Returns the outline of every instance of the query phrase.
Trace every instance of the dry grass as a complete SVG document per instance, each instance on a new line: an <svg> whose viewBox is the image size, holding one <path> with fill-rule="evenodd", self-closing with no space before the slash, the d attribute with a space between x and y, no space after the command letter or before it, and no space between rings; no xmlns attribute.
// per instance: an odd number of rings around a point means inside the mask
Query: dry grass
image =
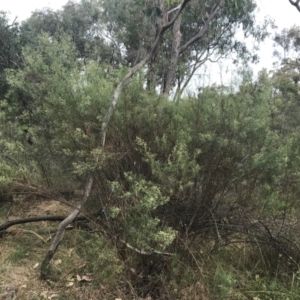
<svg viewBox="0 0 300 300"><path fill-rule="evenodd" d="M65 240L63 244L59 249L52 263L53 273L53 280L45 282L39 279L39 266L50 244L49 239L51 236L50 232L56 228L57 223L40 222L35 224L18 225L8 229L8 234L3 237L0 241L0 299L84 299L98 299L99 294L98 290L92 291L91 287L92 283L75 280L84 263L83 259L75 253L77 251L70 251L76 239L73 232L67 232ZM46 215L48 214L65 215L70 212L72 208L57 201L50 200L46 201L30 201L22 202L15 206L11 209L9 219L15 219L23 217ZM3 222L6 217L4 214L5 208L0 219Z"/></svg>
<svg viewBox="0 0 300 300"><path fill-rule="evenodd" d="M85 248L89 241L82 242L79 237L82 232L78 229L66 232L64 240L60 246L51 264L52 274L51 280L45 281L40 280L40 264L43 259L50 244L51 232L54 232L57 227L57 223L43 222L29 224L12 226L0 241L0 300L13 299L28 300L43 299L58 299L62 300L71 299L78 300L87 299L139 299L132 293L129 298L123 287L128 285L127 279L121 275L116 280L116 282L102 284L93 278L93 274L87 272L86 263L86 259L79 250L80 247ZM15 219L33 216L50 215L67 215L72 209L72 202L67 205L53 200L21 201L10 210L9 219ZM6 218L6 212L10 209L6 203L0 210L0 223L4 222Z"/></svg>
<svg viewBox="0 0 300 300"><path fill-rule="evenodd" d="M40 280L40 264L50 245L50 240L57 227L57 222L40 222L38 223L30 223L11 227L0 241L0 300L15 299L25 300L50 299L64 300L103 299L142 300L136 294L129 277L130 271L130 262L124 262L114 257L115 249L108 243L99 241L99 249L100 256L106 253L114 255L112 257L108 256L102 260L88 261L87 257L92 254L88 251L89 246L95 246L95 236L91 236L86 232L75 229L66 232L64 240L53 258L51 265L51 280L45 281ZM65 204L55 200L38 200L30 201L26 200L18 203L11 209L9 219L46 215L67 215L72 209L72 203ZM212 299L205 286L198 281L183 288L177 299L199 299L207 300ZM9 208L0 209L0 224L6 220L6 212ZM93 262L97 267L98 274L93 274ZM108 275L112 268L116 268L111 271L120 270L112 275ZM148 294L143 300L153 300ZM101 280L107 276L109 280ZM108 273L104 273L106 267Z"/></svg>
<svg viewBox="0 0 300 300"><path fill-rule="evenodd" d="M181 295L181 300L192 300L190 299L197 300L195 299L202 300L208 300L212 299L208 290L203 283L199 282L196 283L182 290Z"/></svg>

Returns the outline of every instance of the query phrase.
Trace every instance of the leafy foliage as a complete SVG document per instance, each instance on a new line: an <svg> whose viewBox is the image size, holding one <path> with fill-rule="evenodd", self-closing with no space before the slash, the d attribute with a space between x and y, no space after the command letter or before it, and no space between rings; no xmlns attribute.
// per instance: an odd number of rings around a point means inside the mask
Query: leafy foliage
<svg viewBox="0 0 300 300"><path fill-rule="evenodd" d="M246 251L246 243L251 243L251 256L243 260L244 272L254 268L271 277L283 270L282 279L296 273L300 256L293 221L299 215L299 108L298 65L291 67L289 62L298 62L285 57L282 66L270 76L263 69L255 80L246 76L242 77L240 85L235 87L214 86L202 87L197 94L177 98L176 102L170 101L164 92L158 93L157 88L164 85L170 65L167 58L172 56L174 40L179 37L179 45L187 43L205 24L205 16L215 8L213 1L200 2L192 1L183 12L178 22L183 37L167 32L151 62L132 76L132 82L125 87L121 94L121 99L105 131L106 143L102 146L103 125L116 87L130 66L136 65L150 50L158 28L169 10L177 9L178 1L160 1L160 8L141 1L103 1L101 10L97 1L69 2L62 11L55 12L48 10L36 12L20 28L20 37L17 27L7 28L7 21L4 13L1 23L16 53L22 48L22 65L14 68L11 60L1 71L5 76L5 98L1 103L0 126L0 190L18 195L17 183L32 184L58 194L67 191L81 190L87 174L91 174L95 182L86 212L97 216L93 226L103 235L101 239L95 238L82 252L94 261L87 267L97 274L101 282L130 269L130 280L139 297L151 296L161 299L163 294L176 298L184 289L205 277L199 264L205 251L207 257L223 248L223 263L234 264L227 256L228 248L234 254ZM265 32L254 25L255 1L225 1L225 6L216 11L210 25L211 30L178 57L175 66L178 83L188 74L193 74L189 66L213 45L219 54L223 55L235 48L244 59L251 57L245 46L234 39L235 30L242 26L245 33L259 40L264 38ZM219 264L210 263L216 271L211 290L220 297L246 297L246 293L235 292L236 276L232 270L226 270ZM298 49L298 30L294 28L276 39L285 50ZM106 249L106 240L115 247L114 251ZM268 280L269 288L274 294L277 290ZM239 244L234 251L229 247L234 244ZM120 267L119 257L127 268Z"/></svg>
<svg viewBox="0 0 300 300"><path fill-rule="evenodd" d="M3 100L4 96L8 89L8 84L6 80L5 69L7 68L16 69L21 66L21 47L20 43L18 23L14 21L10 25L6 13L0 10L0 50L1 54L0 61L0 100Z"/></svg>

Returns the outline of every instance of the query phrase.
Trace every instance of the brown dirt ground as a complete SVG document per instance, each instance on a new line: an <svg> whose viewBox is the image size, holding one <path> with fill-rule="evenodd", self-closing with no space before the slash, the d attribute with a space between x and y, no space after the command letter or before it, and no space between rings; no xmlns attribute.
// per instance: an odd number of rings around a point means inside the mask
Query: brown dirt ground
<svg viewBox="0 0 300 300"><path fill-rule="evenodd" d="M85 263L84 258L80 257L75 251L77 246L74 242L76 235L76 230L66 232L64 242L59 248L52 261L52 267L54 275L52 280L44 281L40 280L40 265L50 245L51 231L55 232L58 222L39 222L29 224L17 225L9 228L3 238L0 238L0 300L78 300L82 300L86 299L91 300L105 299L110 300L125 300L129 298L124 295L123 288L125 282L129 283L125 277L120 282L120 287L115 286L113 291L109 290L101 284L96 285L91 282L82 282L78 280L78 275L82 276L84 275L93 276L83 273ZM10 211L9 220L36 216L51 215L66 215L72 211L72 202L64 203L52 200L26 200L15 205ZM182 295L181 299L190 299L209 300L208 292L203 285L199 284L182 291ZM0 206L0 224L5 221L8 208ZM151 300L152 297L142 298L131 296L129 300Z"/></svg>
<svg viewBox="0 0 300 300"><path fill-rule="evenodd" d="M36 299L75 299L72 295L72 290L77 289L76 285L68 287L66 292L66 286L70 281L65 281L57 283L53 282L47 282L39 280L40 263L48 248L50 243L45 236L36 232L49 228L49 226L57 227L57 222L50 224L47 222L39 222L34 225L30 224L13 226L7 230L7 234L0 240L0 300L25 299L35 300ZM28 217L47 215L67 215L72 209L71 204L67 205L57 201L51 200L46 200L36 201L27 201L13 207L10 212L9 220ZM20 259L12 259L12 254L21 249L23 243L28 243L28 245L34 252L29 251ZM53 263L59 262L59 255ZM62 290L64 295L69 295L61 298ZM3 218L0 219L3 223Z"/></svg>

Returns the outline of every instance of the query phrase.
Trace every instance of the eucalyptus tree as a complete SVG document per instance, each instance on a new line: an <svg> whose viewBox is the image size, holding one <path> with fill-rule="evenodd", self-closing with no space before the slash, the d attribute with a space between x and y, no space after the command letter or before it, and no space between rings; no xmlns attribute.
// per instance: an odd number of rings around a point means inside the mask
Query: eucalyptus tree
<svg viewBox="0 0 300 300"><path fill-rule="evenodd" d="M250 59L256 59L255 55L251 55L245 44L236 40L236 33L240 28L247 37L252 36L254 40L259 41L265 37L266 33L265 28L255 26L255 14L256 2L251 0L241 1L226 0L222 1L205 0L207 1L191 1L181 15L172 26L172 30L165 35L164 39L147 65L147 85L150 90L159 85L162 94L169 94L173 86L182 87L184 81L202 64L211 59L231 53L235 51L238 56ZM120 2L116 0L108 1L103 0L101 4L103 8L102 19L106 25L106 29L110 37L119 49L120 60L126 61L129 66L135 65L149 50L159 31L162 24L172 17L178 9L177 1L146 1L128 0Z"/></svg>
<svg viewBox="0 0 300 300"><path fill-rule="evenodd" d="M44 10L35 12L27 21L22 24L21 30L24 42L33 42L42 30L53 35L59 35L61 31L70 35L78 50L78 57L107 63L113 68L132 67L141 61L151 49L153 43L162 27L175 15L179 8L180 1L166 1L160 0L150 1L126 0L122 1L112 0L91 1L83 0L78 3L70 1L59 11ZM172 26L172 30L167 33L145 68L148 89L153 90L160 86L160 93L167 95L175 85L179 91L185 87L187 82L200 66L208 60L214 60L227 55L238 56L246 61L258 59L252 49L248 49L245 43L237 40L236 33L241 29L245 37L252 37L255 42L263 40L266 35L266 23L260 27L255 24L255 12L256 4L255 0L245 0L241 1L231 0L202 0L200 1L189 1L189 4Z"/></svg>

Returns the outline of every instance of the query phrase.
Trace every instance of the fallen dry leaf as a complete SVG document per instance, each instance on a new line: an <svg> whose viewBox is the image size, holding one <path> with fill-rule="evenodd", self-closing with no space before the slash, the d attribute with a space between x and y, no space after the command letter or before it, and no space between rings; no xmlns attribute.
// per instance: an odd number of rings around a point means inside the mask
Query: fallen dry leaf
<svg viewBox="0 0 300 300"><path fill-rule="evenodd" d="M68 277L67 280L72 282L73 280L74 282L74 277L72 276L70 277Z"/></svg>
<svg viewBox="0 0 300 300"><path fill-rule="evenodd" d="M84 275L85 276L82 276L81 280L84 281L89 282L93 280L89 277Z"/></svg>
<svg viewBox="0 0 300 300"><path fill-rule="evenodd" d="M54 264L57 265L61 264L63 262L61 261L63 260L59 259L55 261Z"/></svg>
<svg viewBox="0 0 300 300"><path fill-rule="evenodd" d="M39 265L39 263L36 263L33 267L33 269L36 269Z"/></svg>
<svg viewBox="0 0 300 300"><path fill-rule="evenodd" d="M73 282L68 282L66 285L66 287L70 287L74 286L75 283Z"/></svg>

